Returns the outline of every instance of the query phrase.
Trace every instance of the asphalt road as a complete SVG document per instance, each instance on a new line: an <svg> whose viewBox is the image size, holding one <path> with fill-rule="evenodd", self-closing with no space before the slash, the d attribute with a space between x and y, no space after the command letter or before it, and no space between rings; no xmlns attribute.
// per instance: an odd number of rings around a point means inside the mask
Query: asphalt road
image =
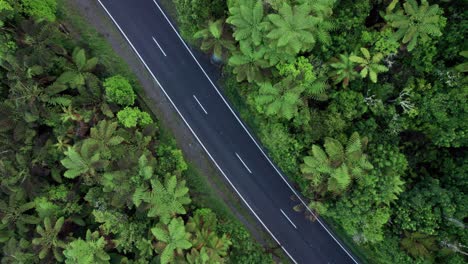
<svg viewBox="0 0 468 264"><path fill-rule="evenodd" d="M326 227L322 220L311 222L305 219L304 214L296 212L291 208L298 203L299 197L294 202L290 197L297 197L297 193L273 164L226 101L202 66L207 64L206 60L195 57L179 36L158 3L152 0L98 0L109 16L127 40L150 73L160 85L178 113L229 183L241 198L254 216L278 243L294 263L357 263L356 259Z"/></svg>

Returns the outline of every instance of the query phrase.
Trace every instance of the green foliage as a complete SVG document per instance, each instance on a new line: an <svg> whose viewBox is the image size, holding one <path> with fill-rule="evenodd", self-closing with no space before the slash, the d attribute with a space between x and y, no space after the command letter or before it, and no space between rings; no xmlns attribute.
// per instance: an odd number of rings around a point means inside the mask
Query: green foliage
<svg viewBox="0 0 468 264"><path fill-rule="evenodd" d="M34 215L28 214L35 206L35 202L26 202L24 192L20 191L19 192L11 193L8 198L8 204L5 200L0 200L0 211L1 223L8 226L10 228L15 230L20 234L25 232L28 230L27 225L33 225L39 223L39 219Z"/></svg>
<svg viewBox="0 0 468 264"><path fill-rule="evenodd" d="M92 142L89 144L96 144L98 149L101 154L103 158L112 158L111 148L120 144L125 140L122 136L115 135L117 129L118 123L105 120L101 120L97 125L90 129L90 136L89 141L84 142Z"/></svg>
<svg viewBox="0 0 468 264"><path fill-rule="evenodd" d="M51 250L54 257L57 261L63 261L64 259L61 250L66 247L65 242L60 240L58 236L62 228L65 221L63 217L59 218L53 225L51 221L47 216L44 220L44 227L40 226L37 226L36 231L40 236L39 238L35 238L32 240L32 244L40 247L39 255L38 255L40 259L44 259L48 255Z"/></svg>
<svg viewBox="0 0 468 264"><path fill-rule="evenodd" d="M453 202L453 193L441 186L437 180L427 179L425 183L420 184L402 195L397 208L397 212L394 220L395 224L399 225L401 229L414 232L416 231L431 235L435 234L439 228L443 225L447 218L453 217L457 206Z"/></svg>
<svg viewBox="0 0 468 264"><path fill-rule="evenodd" d="M313 145L311 151L311 156L304 157L304 162L301 166L301 171L309 182L311 191L324 195L328 191L337 194L343 193L349 186L352 180L364 177L367 172L373 168L372 164L367 160L367 156L363 153L367 143L367 138L361 138L355 131L350 137L345 147L338 140L330 138L326 138L324 143L325 151L319 146Z"/></svg>
<svg viewBox="0 0 468 264"><path fill-rule="evenodd" d="M135 94L132 87L126 78L120 75L117 75L112 77L108 78L104 81L103 85L105 89L107 100L114 103L124 106L129 106L133 105L136 98Z"/></svg>
<svg viewBox="0 0 468 264"><path fill-rule="evenodd" d="M211 0L201 0L197 1L189 0L175 0L174 2L178 16L177 19L178 20L182 35L187 39L192 40L193 35L203 27L206 26L203 24L211 18L218 18L222 17L227 9L225 1Z"/></svg>
<svg viewBox="0 0 468 264"><path fill-rule="evenodd" d="M124 127L129 128L133 128L137 126L137 125L144 126L151 124L153 121L151 117L148 113L144 112L143 112L137 107L128 107L128 106L121 110L117 113L117 117L119 121Z"/></svg>
<svg viewBox="0 0 468 264"><path fill-rule="evenodd" d="M266 48L254 48L250 45L246 44L242 44L240 47L240 52L235 53L229 58L228 65L233 67L233 72L237 77L237 81L240 82L246 80L250 83L253 82L259 83L262 82L263 78L262 68L264 68L267 66L267 62L262 58L265 56Z"/></svg>
<svg viewBox="0 0 468 264"><path fill-rule="evenodd" d="M161 254L161 263L170 263L174 258L175 254L181 255L184 250L190 249L192 245L189 240L190 234L186 232L183 220L180 218L173 218L167 226L157 226L151 229L151 232L157 240L156 246L156 250Z"/></svg>
<svg viewBox="0 0 468 264"><path fill-rule="evenodd" d="M304 87L300 86L292 87L292 79L286 79L273 85L270 83L265 83L261 85L258 93L255 97L255 103L257 107L257 110L269 116L276 116L280 118L284 118L288 120L298 115L299 107L303 105L301 95L304 91Z"/></svg>
<svg viewBox="0 0 468 264"><path fill-rule="evenodd" d="M420 257L429 258L431 257L431 252L437 249L435 236L433 237L420 233L411 233L405 232L405 236L400 243L403 249L405 249L412 256L416 258Z"/></svg>
<svg viewBox="0 0 468 264"><path fill-rule="evenodd" d="M253 0L243 0L239 1L231 1L229 6L229 10L230 16L226 20L226 22L231 24L235 27L234 31L233 36L242 45L250 45L252 44L256 46L260 45L264 36L268 23L264 21L264 11L262 2Z"/></svg>
<svg viewBox="0 0 468 264"><path fill-rule="evenodd" d="M92 232L89 230L87 230L86 235L85 241L80 238L68 244L66 248L63 252L65 259L65 264L104 264L109 263L110 257L105 251L104 248L106 244L104 237L101 237L98 232Z"/></svg>
<svg viewBox="0 0 468 264"><path fill-rule="evenodd" d="M234 50L234 45L230 39L226 39L223 36L224 31L224 27L223 20L220 19L215 21L209 21L206 29L203 29L195 33L193 37L196 39L202 39L201 49L206 52L212 52L215 57L219 59L223 57L224 50L229 51L227 52Z"/></svg>
<svg viewBox="0 0 468 264"><path fill-rule="evenodd" d="M33 0L21 0L21 3L23 7L23 11L28 15L33 17L37 19L44 19L50 21L55 21L56 19L57 0L45 0L41 1Z"/></svg>
<svg viewBox="0 0 468 264"><path fill-rule="evenodd" d="M321 22L320 19L309 15L311 10L310 6L306 4L302 5L290 6L285 2L278 11L278 14L269 14L268 18L272 24L270 32L265 36L272 41L272 45L276 48L281 49L290 54L295 55L302 51L310 50L316 42L317 37L314 33L316 26Z"/></svg>
<svg viewBox="0 0 468 264"><path fill-rule="evenodd" d="M353 62L349 57L349 56L345 54L341 54L340 53L339 58L335 58L331 64L330 62L330 65L334 70L330 72L330 74L333 79L335 84L342 83L342 85L345 89L349 84L349 82L355 79L358 75L356 71L355 70L355 66Z"/></svg>
<svg viewBox="0 0 468 264"><path fill-rule="evenodd" d="M186 225L186 230L192 234L191 239L192 246L199 249L204 247L204 252L208 257L210 261L218 263L223 263L223 257L227 257L229 247L232 243L225 233L222 237L218 237L217 232L216 234L218 221L215 214L211 210L207 209L200 209L194 212L194 216L189 219ZM203 251L199 253L202 255Z"/></svg>
<svg viewBox="0 0 468 264"><path fill-rule="evenodd" d="M97 65L98 59L94 57L89 59L86 56L84 49L75 48L71 55L72 65L56 79L59 84L66 84L73 88L78 88L85 85L86 81L93 77L92 72Z"/></svg>
<svg viewBox="0 0 468 264"><path fill-rule="evenodd" d="M403 10L399 9L394 13L390 13L393 8L387 9L387 13L384 17L389 23L390 27L397 29L394 36L397 40L402 39L402 43L408 45L408 50L411 51L415 48L418 43L418 37L424 40L433 37L438 37L442 35L441 29L443 29L445 25L445 18L441 15L442 11L440 10L438 5L429 5L428 0L422 0L419 7L416 0L407 0L403 5Z"/></svg>
<svg viewBox="0 0 468 264"><path fill-rule="evenodd" d="M152 188L151 192L148 192L143 199L149 206L148 217L159 217L161 222L165 224L169 223L170 219L179 214L185 214L186 210L184 206L190 204L191 200L188 193L189 189L185 185L185 180L179 181L177 180L176 176L167 176L164 185L158 180L151 180L151 184Z"/></svg>
<svg viewBox="0 0 468 264"><path fill-rule="evenodd" d="M83 176L88 182L96 180L94 179L99 173L99 172L108 166L108 161L101 159L100 147L99 144L91 140L85 140L80 146L69 147L65 153L66 157L61 162L63 166L68 170L63 174L67 178L73 179L79 176Z"/></svg>
<svg viewBox="0 0 468 264"><path fill-rule="evenodd" d="M361 57L354 55L349 56L349 61L357 63L360 67L360 74L361 78L365 78L368 76L371 81L375 83L377 82L377 75L380 73L386 72L389 70L386 66L379 64L383 58L383 55L380 53L376 53L372 57L368 49L364 48L360 48L361 52L365 57Z"/></svg>

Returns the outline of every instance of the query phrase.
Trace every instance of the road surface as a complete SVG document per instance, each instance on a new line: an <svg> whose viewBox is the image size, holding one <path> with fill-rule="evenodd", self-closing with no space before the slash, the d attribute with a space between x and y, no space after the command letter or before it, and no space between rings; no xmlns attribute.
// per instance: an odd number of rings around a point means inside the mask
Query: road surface
<svg viewBox="0 0 468 264"><path fill-rule="evenodd" d="M311 222L305 219L304 214L296 212L292 209L299 201L303 202L291 185L269 159L258 143L219 91L208 74L202 67L203 63L197 58L183 41L159 3L155 0L98 0L107 14L118 28L152 76L160 86L180 116L225 178L254 216L281 247L293 263L357 263L356 259L327 228L322 220ZM297 197L295 202L290 197Z"/></svg>

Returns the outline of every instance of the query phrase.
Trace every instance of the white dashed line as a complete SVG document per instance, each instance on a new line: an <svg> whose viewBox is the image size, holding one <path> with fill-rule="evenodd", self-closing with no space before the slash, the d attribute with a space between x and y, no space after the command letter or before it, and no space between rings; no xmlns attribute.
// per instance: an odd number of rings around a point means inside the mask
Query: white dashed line
<svg viewBox="0 0 468 264"><path fill-rule="evenodd" d="M290 223L296 230L297 228L295 224L294 224L290 218L286 215L282 209L280 209L281 212Z"/></svg>
<svg viewBox="0 0 468 264"><path fill-rule="evenodd" d="M160 45L154 37L152 37L153 40L159 48L163 54L164 56L168 56L166 54Z"/></svg>
<svg viewBox="0 0 468 264"><path fill-rule="evenodd" d="M248 171L249 171L250 174L252 174L252 172L242 159L236 152L235 154L237 157Z"/></svg>
<svg viewBox="0 0 468 264"><path fill-rule="evenodd" d="M209 114L208 113L200 102L194 94L193 97L204 112L205 114Z"/></svg>

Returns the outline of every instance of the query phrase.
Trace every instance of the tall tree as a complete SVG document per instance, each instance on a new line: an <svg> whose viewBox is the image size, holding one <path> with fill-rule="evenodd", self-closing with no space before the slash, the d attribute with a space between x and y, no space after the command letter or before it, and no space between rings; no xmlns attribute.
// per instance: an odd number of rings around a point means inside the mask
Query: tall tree
<svg viewBox="0 0 468 264"><path fill-rule="evenodd" d="M260 45L264 36L268 23L264 21L264 13L263 4L261 1L251 0L242 0L238 1L229 1L229 8L230 16L225 20L229 23L235 26L233 35L236 40L243 44L251 45L252 44L256 46Z"/></svg>
<svg viewBox="0 0 468 264"><path fill-rule="evenodd" d="M97 231L93 232L87 229L86 235L86 239L84 240L80 238L68 244L66 248L63 253L65 257L65 264L106 264L110 263L110 257L104 249L107 243L104 237L101 237Z"/></svg>
<svg viewBox="0 0 468 264"><path fill-rule="evenodd" d="M206 52L212 52L215 57L219 59L223 58L223 50L231 51L235 49L235 47L232 41L224 36L224 26L223 21L224 20L220 19L215 21L209 21L207 28L201 30L195 33L194 36L195 39L202 39L201 49Z"/></svg>
<svg viewBox="0 0 468 264"><path fill-rule="evenodd" d="M350 81L354 79L358 76L358 74L355 69L355 64L350 59L348 55L346 54L341 54L340 53L339 58L335 58L331 61L330 65L334 70L330 72L331 77L334 79L334 84L342 83L343 87L347 87L348 86Z"/></svg>
<svg viewBox="0 0 468 264"><path fill-rule="evenodd" d="M151 229L151 232L157 240L156 247L156 251L161 254L161 263L163 264L170 263L174 258L175 253L182 256L183 250L191 249L192 245L189 240L190 234L186 232L184 223L181 218L173 218L167 226L159 225Z"/></svg>
<svg viewBox="0 0 468 264"><path fill-rule="evenodd" d="M310 187L312 192L317 192L322 195L327 191L337 194L343 193L348 187L353 179L358 179L364 177L366 173L374 167L368 160L364 150L367 144L367 138L361 138L356 131L350 137L346 146L336 139L329 138L325 138L324 149L317 145L313 145L311 151L311 156L304 157L304 162L301 166L301 170L305 178L309 181Z"/></svg>
<svg viewBox="0 0 468 264"><path fill-rule="evenodd" d="M380 63L384 56L380 53L376 53L372 57L368 49L364 48L360 48L361 52L365 57L360 57L352 54L349 58L350 61L359 64L360 70L360 74L362 78L366 78L368 75L370 80L374 83L376 83L378 74L383 72L387 72L388 68Z"/></svg>
<svg viewBox="0 0 468 264"><path fill-rule="evenodd" d="M178 214L185 214L186 210L184 206L189 204L191 200L188 193L189 189L185 185L185 180L180 181L178 181L175 175L166 177L164 185L158 180L151 180L152 189L151 192L147 192L144 201L148 203L149 206L148 217L159 217L162 223L166 224L169 223L170 219Z"/></svg>
<svg viewBox="0 0 468 264"><path fill-rule="evenodd" d="M105 120L101 120L97 125L90 129L90 136L89 140L97 145L103 159L108 159L112 158L112 152L111 154L112 147L116 146L120 144L124 141L124 138L115 134L117 130L118 123Z"/></svg>
<svg viewBox="0 0 468 264"><path fill-rule="evenodd" d="M269 14L268 18L272 24L271 29L267 36L271 41L272 45L276 48L282 49L287 53L294 55L304 51L310 50L316 42L316 36L314 33L321 19L315 17L310 15L311 7L307 4L291 6L285 2L282 7L278 10L278 14Z"/></svg>
<svg viewBox="0 0 468 264"><path fill-rule="evenodd" d="M63 217L59 218L53 225L50 218L46 217L44 220L44 227L39 225L36 227L36 231L40 236L32 240L32 244L38 246L40 249L38 257L43 260L48 255L51 250L54 257L57 261L64 261L63 255L61 251L66 247L66 243L59 238L59 233L63 227L64 221Z"/></svg>
<svg viewBox="0 0 468 264"><path fill-rule="evenodd" d="M69 148L65 153L66 157L61 161L62 165L67 169L64 174L65 177L72 179L77 177L82 176L87 184L90 184L97 181L96 177L103 169L109 165L109 161L101 158L101 155L99 145L94 142L90 140L84 140L84 141Z"/></svg>
<svg viewBox="0 0 468 264"><path fill-rule="evenodd" d="M273 85L269 82L261 84L258 94L254 96L254 99L257 109L269 116L276 116L280 118L284 118L288 120L298 115L299 107L304 104L301 94L305 91L305 86L294 84L292 78L287 78Z"/></svg>
<svg viewBox="0 0 468 264"><path fill-rule="evenodd" d="M205 251L208 256L210 261L216 263L223 263L224 259L223 258L227 256L229 247L232 243L228 237L224 234L223 236L219 237L216 231L218 223L216 216L210 209L198 209L191 218L190 217L186 225L187 231L191 233L191 242L194 249L199 250L199 255L202 256ZM192 251L192 253L196 253Z"/></svg>
<svg viewBox="0 0 468 264"><path fill-rule="evenodd" d="M24 191L20 190L20 191L9 194L8 203L0 199L0 217L2 224L8 225L12 229L16 230L20 235L28 231L27 225L39 224L39 220L35 215L30 214L31 210L35 208L35 202L25 202L25 195Z"/></svg>
<svg viewBox="0 0 468 264"><path fill-rule="evenodd" d="M441 29L445 26L445 19L442 15L442 11L438 5L429 5L428 0L421 0L421 5L418 5L417 0L407 0L403 5L403 10L400 9L392 14L395 4L391 5L387 10L387 14L384 16L385 20L389 22L389 25L397 30L394 35L397 40L402 39L402 43L407 45L408 50L411 51L416 47L419 39L422 41L429 39L431 37L438 37L442 35Z"/></svg>
<svg viewBox="0 0 468 264"><path fill-rule="evenodd" d="M255 48L250 45L246 44L240 44L240 51L233 54L229 59L228 64L233 67L233 71L237 77L237 81L240 82L246 80L250 83L250 82L254 82L259 83L263 81L264 77L263 78L262 68L266 68L269 64L263 59L267 51L265 47L261 47Z"/></svg>
<svg viewBox="0 0 468 264"><path fill-rule="evenodd" d="M58 77L58 82L68 84L72 88L78 88L85 85L86 80L93 77L92 72L97 65L98 61L97 57L87 58L84 49L79 48L75 48L71 55L71 66L63 73Z"/></svg>

